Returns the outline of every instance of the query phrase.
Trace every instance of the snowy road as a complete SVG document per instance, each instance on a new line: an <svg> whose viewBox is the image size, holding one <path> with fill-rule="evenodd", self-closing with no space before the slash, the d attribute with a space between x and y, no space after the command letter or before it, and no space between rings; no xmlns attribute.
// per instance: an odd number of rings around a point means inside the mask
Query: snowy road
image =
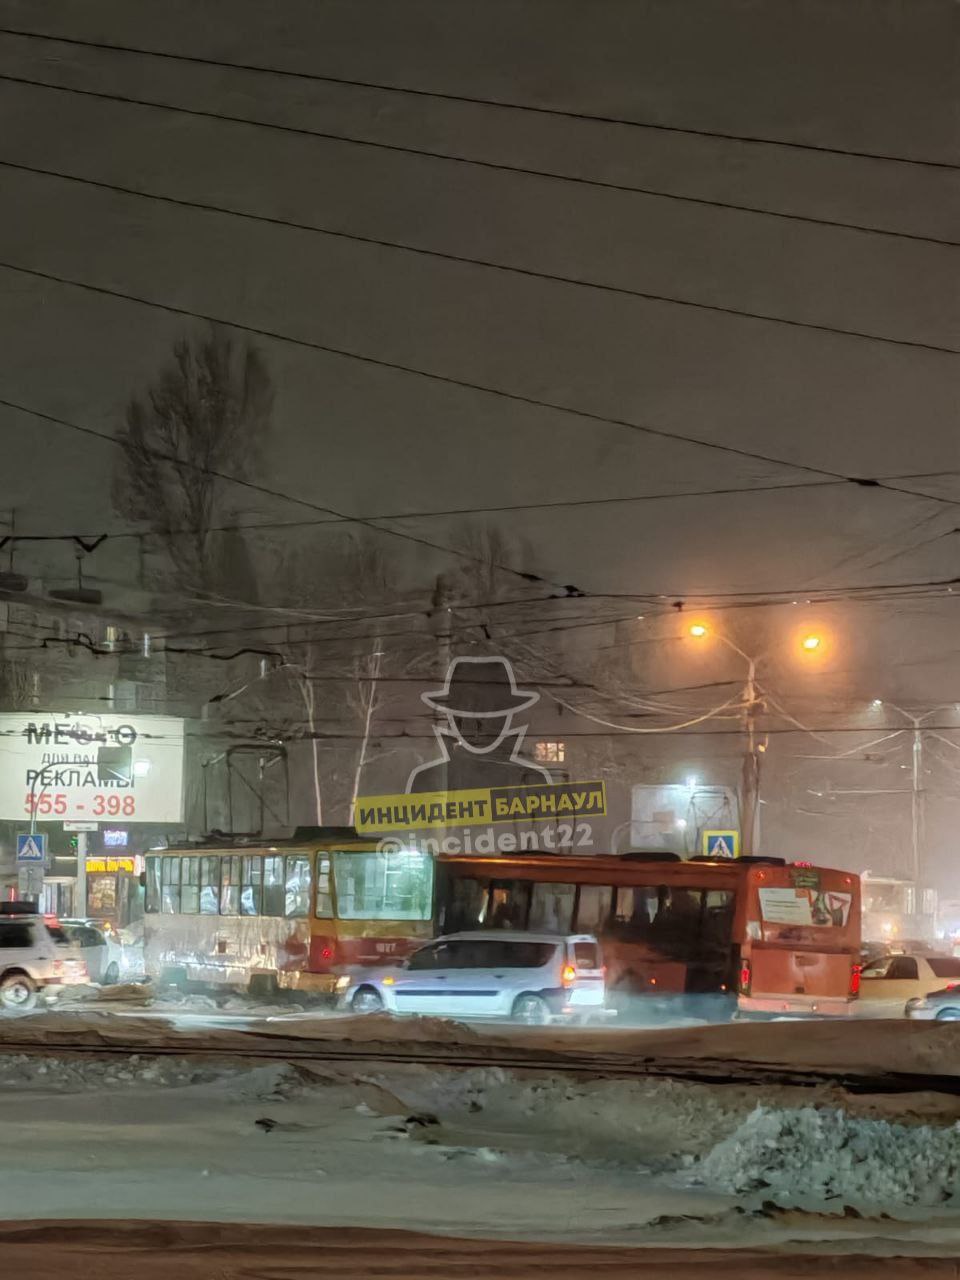
<svg viewBox="0 0 960 1280"><path fill-rule="evenodd" d="M867 1257L810 1244L788 1258L771 1249L744 1250L667 1248L633 1249L443 1238L412 1232L347 1229L299 1228L295 1236L282 1228L244 1224L144 1223L106 1222L78 1224L12 1224L0 1229L0 1249L12 1272L36 1280L62 1280L88 1261L98 1280L169 1280L171 1255L175 1251L177 1280L210 1280L211 1275L239 1280L361 1280L411 1280L412 1276L437 1280L581 1280L587 1274L619 1280L715 1280L806 1280L817 1266L821 1275L842 1272L846 1280L956 1280L957 1266L951 1259Z"/></svg>
<svg viewBox="0 0 960 1280"><path fill-rule="evenodd" d="M503 1069L494 1059L517 1036L481 1035L473 1028L372 1018L259 1024L254 1038L278 1051L271 1062L252 1061L238 1045L252 1036L226 1029L206 1034L207 1045L223 1037L224 1054L174 1051L201 1036L172 1031L162 1021L86 1014L3 1020L0 1037L34 1035L33 1052L21 1055L0 1044L0 1211L10 1222L118 1219L176 1223L225 1222L424 1232L433 1236L633 1248L783 1248L797 1252L954 1257L960 1249L960 1098L940 1093L852 1094L825 1080L797 1085L746 1083L736 1072L762 1051L770 1061L793 1052L803 1070L872 1058L871 1068L890 1070L903 1063L904 1045L890 1044L869 1027L805 1029L802 1041L772 1028L714 1028L649 1034L642 1040L648 1058L668 1047L674 1061L726 1054L727 1083L699 1083L659 1075L607 1078L600 1058L590 1076L557 1069ZM414 1049L426 1032L450 1052L468 1050L473 1062L454 1065L388 1061L381 1050L389 1033L396 1056ZM929 1068L958 1060L955 1028L936 1028L907 1048ZM330 1037L336 1045L352 1041L354 1060L316 1061ZM556 1051L570 1048L569 1038L549 1030L535 1033ZM609 1032L587 1036L580 1049L610 1048ZM81 1055L56 1046L66 1037L86 1045ZM618 1043L637 1052L637 1033L623 1033ZM304 1059L288 1060L298 1044Z"/></svg>

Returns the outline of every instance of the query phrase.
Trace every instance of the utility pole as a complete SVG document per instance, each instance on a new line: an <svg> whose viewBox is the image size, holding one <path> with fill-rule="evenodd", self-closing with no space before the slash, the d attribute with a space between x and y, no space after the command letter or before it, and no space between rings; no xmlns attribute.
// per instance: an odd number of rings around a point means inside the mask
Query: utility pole
<svg viewBox="0 0 960 1280"><path fill-rule="evenodd" d="M445 574L437 574L431 601L430 626L435 640L440 669L439 678L444 682L451 661L452 645L453 613L451 602L454 597L453 585ZM434 718L435 728L443 728L446 724L446 718L443 712L436 710Z"/></svg>
<svg viewBox="0 0 960 1280"><path fill-rule="evenodd" d="M925 806L922 763L923 753L923 737L918 720L914 719L912 750L912 814L911 833L912 871L918 908L921 900L920 876L921 872L921 851L923 847Z"/></svg>
<svg viewBox="0 0 960 1280"><path fill-rule="evenodd" d="M76 881L76 900L74 904L74 913L82 918L87 916L87 883L86 874L87 834L84 830L76 833L77 838L76 851L77 864Z"/></svg>
<svg viewBox="0 0 960 1280"><path fill-rule="evenodd" d="M758 698L756 682L756 659L748 656L748 676L744 691L744 707L743 720L747 743L742 765L741 778L741 815L743 854L754 854L759 846L759 809L761 774L761 754L757 736L756 714L762 707L762 701Z"/></svg>
<svg viewBox="0 0 960 1280"><path fill-rule="evenodd" d="M28 865L20 869L18 879L18 893L27 898L35 898L42 907L43 889L46 868L45 864ZM45 764L36 771L30 788L30 836L35 836L37 832L37 809L47 781L46 777L48 770L55 767L53 764ZM37 783L40 783L40 794L37 794Z"/></svg>
<svg viewBox="0 0 960 1280"><path fill-rule="evenodd" d="M918 908L922 900L922 879L925 843L925 795L923 762L924 746L924 723L931 717L947 709L947 705L937 707L920 715L916 715L893 703L884 702L883 706L888 706L909 722L912 728L911 765L911 868Z"/></svg>

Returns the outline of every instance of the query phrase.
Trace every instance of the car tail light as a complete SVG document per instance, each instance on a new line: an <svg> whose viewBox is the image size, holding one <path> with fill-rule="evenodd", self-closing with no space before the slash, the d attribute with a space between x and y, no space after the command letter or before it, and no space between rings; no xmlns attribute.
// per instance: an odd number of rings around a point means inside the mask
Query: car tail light
<svg viewBox="0 0 960 1280"><path fill-rule="evenodd" d="M561 974L561 982L564 987L572 986L576 979L577 975L577 971L575 966L571 964L567 964L563 966Z"/></svg>
<svg viewBox="0 0 960 1280"><path fill-rule="evenodd" d="M751 986L752 974L751 963L749 959L743 959L741 963L739 974L739 989L741 994L745 995L749 995Z"/></svg>
<svg viewBox="0 0 960 1280"><path fill-rule="evenodd" d="M862 967L859 963L855 963L851 968L850 985L850 994L854 996L858 995L861 983L861 973Z"/></svg>

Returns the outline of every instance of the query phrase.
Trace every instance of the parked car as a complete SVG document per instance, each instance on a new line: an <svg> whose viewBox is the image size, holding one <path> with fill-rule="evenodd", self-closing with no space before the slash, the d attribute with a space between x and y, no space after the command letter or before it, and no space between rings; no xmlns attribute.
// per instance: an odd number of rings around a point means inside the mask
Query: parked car
<svg viewBox="0 0 960 1280"><path fill-rule="evenodd" d="M865 964L861 972L860 1001L860 1014L874 1011L878 1016L901 1015L908 1000L924 997L943 988L951 981L960 981L960 958L947 955L911 953L878 956Z"/></svg>
<svg viewBox="0 0 960 1280"><path fill-rule="evenodd" d="M88 979L86 964L72 945L66 932L57 924L37 914L0 915L0 1007L10 1010L27 1010L33 1008L41 996L48 1000L53 999L65 985L86 983Z"/></svg>
<svg viewBox="0 0 960 1280"><path fill-rule="evenodd" d="M941 989L922 996L915 996L907 1000L904 1011L905 1017L917 1020L960 1021L960 980Z"/></svg>
<svg viewBox="0 0 960 1280"><path fill-rule="evenodd" d="M462 932L441 937L413 952L405 962L386 968L354 972L338 979L342 1004L359 1013L386 1011L398 1014L424 1014L472 1020L502 1018L533 1024L584 1019L605 1013L605 975L599 943L594 936L500 931Z"/></svg>
<svg viewBox="0 0 960 1280"><path fill-rule="evenodd" d="M91 981L105 985L110 985L126 979L141 976L143 972L142 948L124 943L122 936L108 926L104 926L91 919L72 919L61 919L60 924L74 945L80 949L87 966Z"/></svg>

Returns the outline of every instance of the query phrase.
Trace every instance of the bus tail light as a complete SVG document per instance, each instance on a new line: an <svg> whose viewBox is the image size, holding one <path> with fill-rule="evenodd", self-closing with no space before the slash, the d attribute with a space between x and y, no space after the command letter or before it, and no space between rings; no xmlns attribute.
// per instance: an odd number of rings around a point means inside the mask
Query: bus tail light
<svg viewBox="0 0 960 1280"><path fill-rule="evenodd" d="M861 984L861 972L862 966L858 963L854 963L851 969L850 984L850 996L858 996Z"/></svg>
<svg viewBox="0 0 960 1280"><path fill-rule="evenodd" d="M751 986L752 974L751 963L749 959L742 959L739 974L739 990L742 995L749 995Z"/></svg>
<svg viewBox="0 0 960 1280"><path fill-rule="evenodd" d="M566 988L572 986L576 980L577 974L576 967L570 963L563 966L561 974L561 979L562 985Z"/></svg>

